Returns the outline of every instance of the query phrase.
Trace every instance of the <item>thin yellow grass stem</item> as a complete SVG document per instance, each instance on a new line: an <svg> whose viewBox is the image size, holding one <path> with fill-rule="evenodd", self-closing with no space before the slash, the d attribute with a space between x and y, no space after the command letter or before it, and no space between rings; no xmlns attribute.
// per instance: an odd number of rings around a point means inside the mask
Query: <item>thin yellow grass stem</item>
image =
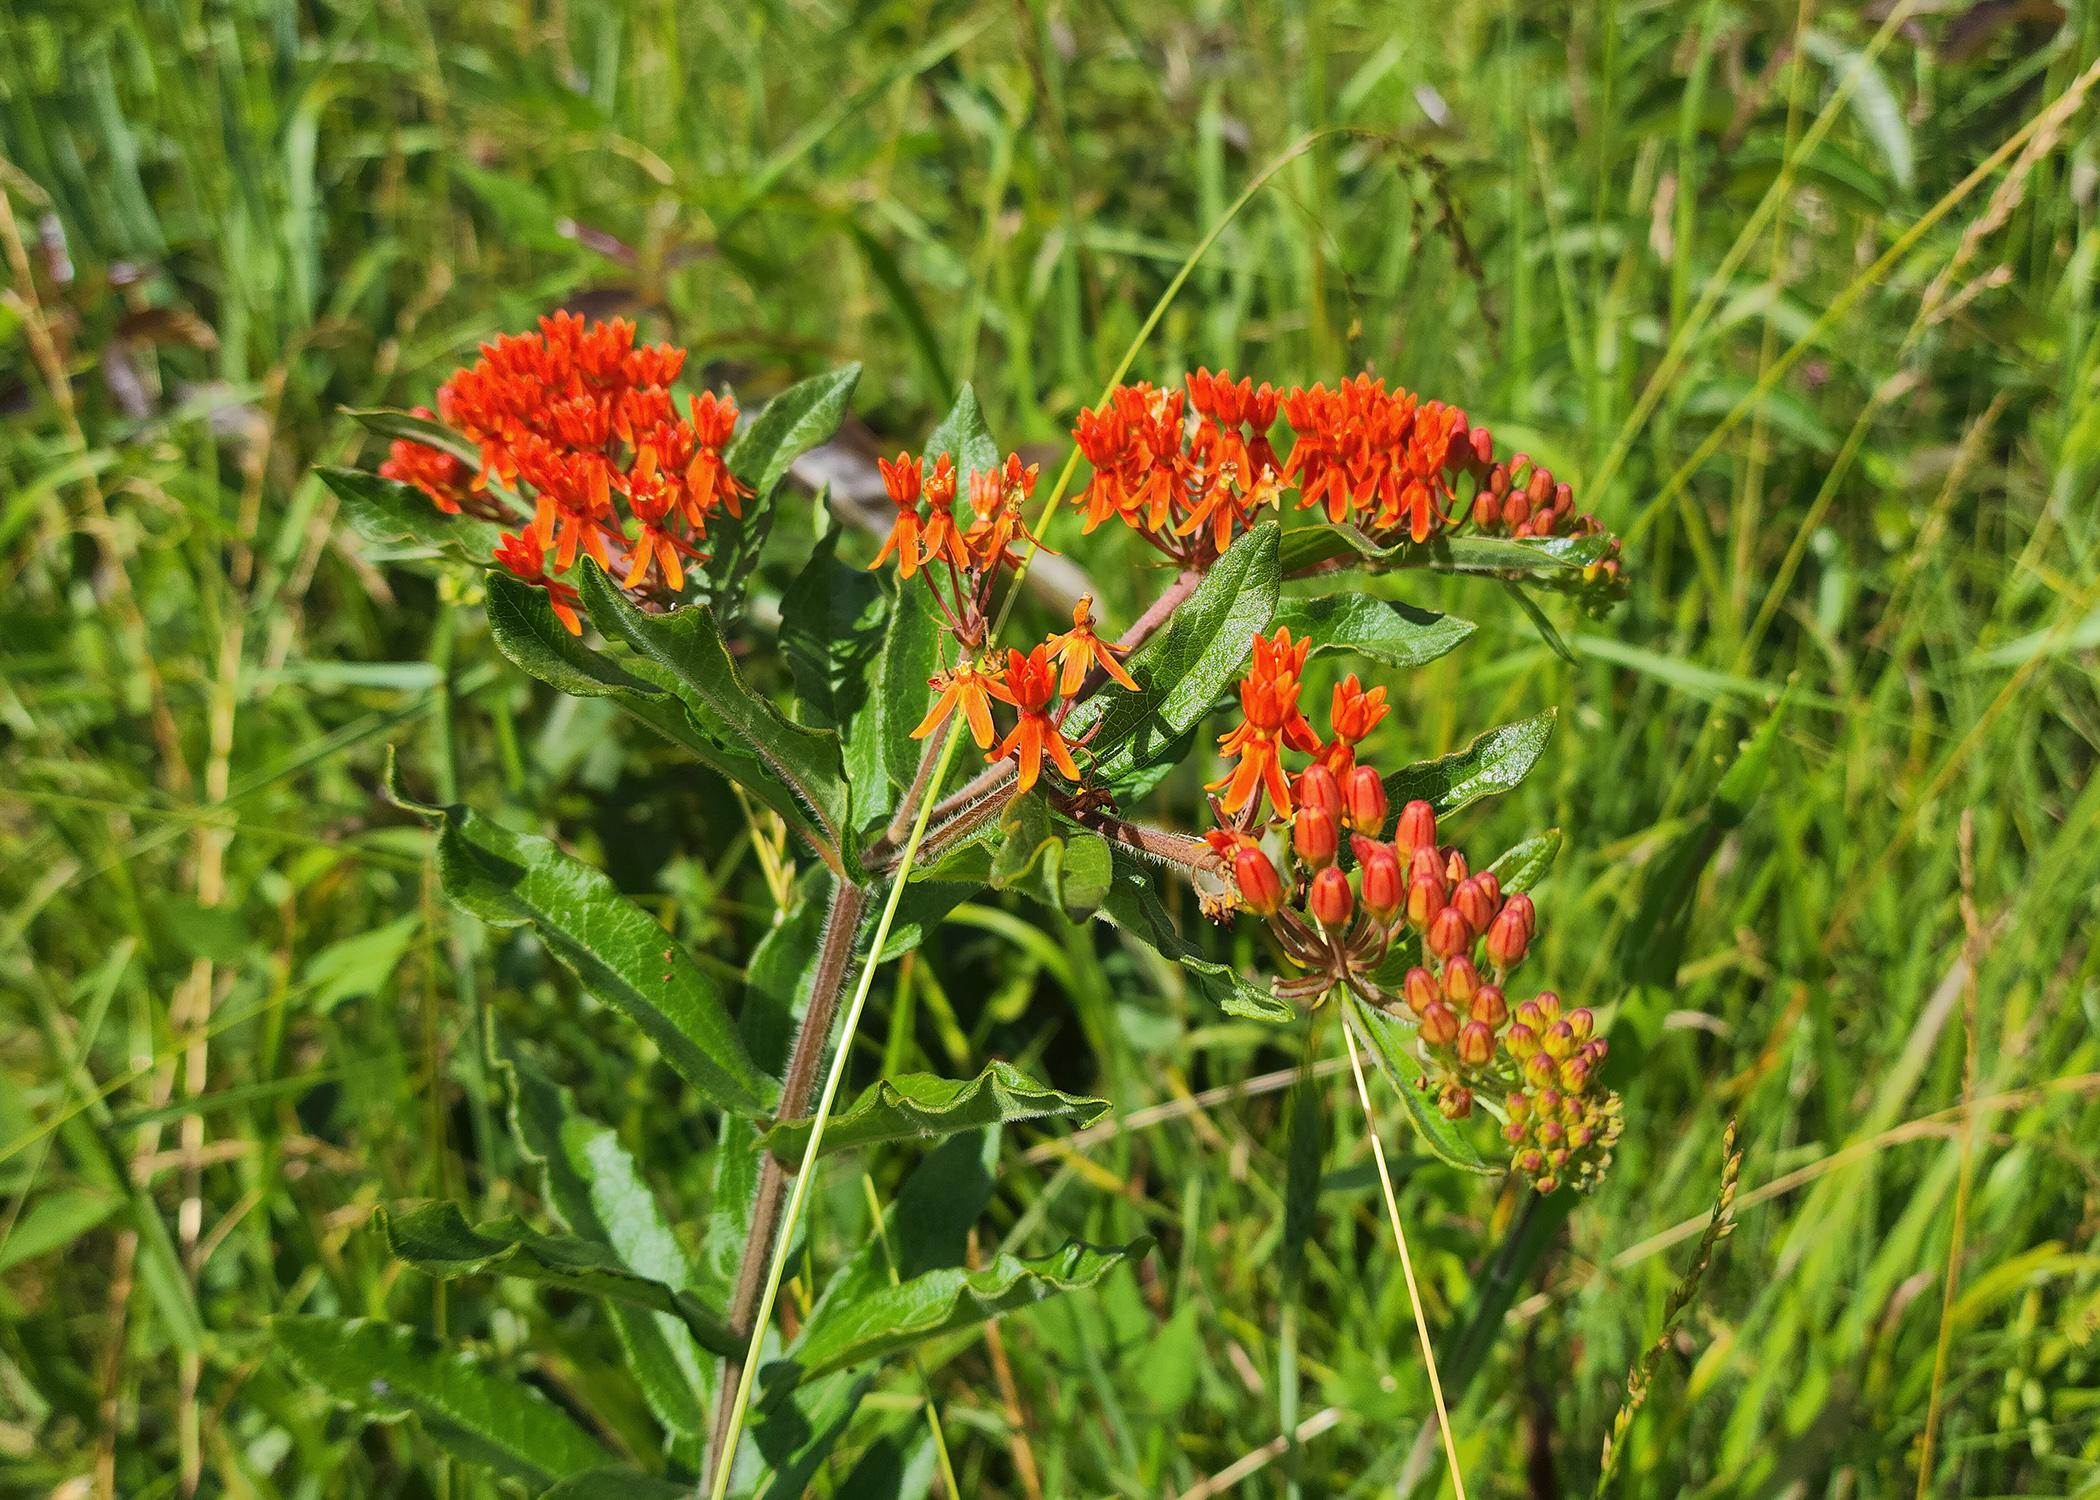
<svg viewBox="0 0 2100 1500"><path fill-rule="evenodd" d="M1457 1500L1465 1500L1466 1493L1427 1323L1412 1266L1411 1258L1361 1064L1353 1026L1345 1016L1343 1029L1352 1076L1364 1117L1391 1226L1393 1230L1433 1400L1439 1432Z"/></svg>

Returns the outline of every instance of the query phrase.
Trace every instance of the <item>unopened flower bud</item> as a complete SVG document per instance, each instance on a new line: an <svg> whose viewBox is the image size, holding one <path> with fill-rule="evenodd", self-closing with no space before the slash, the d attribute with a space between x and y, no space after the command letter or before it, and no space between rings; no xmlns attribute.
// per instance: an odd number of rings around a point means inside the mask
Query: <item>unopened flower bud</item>
<svg viewBox="0 0 2100 1500"><path fill-rule="evenodd" d="M1587 1089L1590 1078L1590 1069L1586 1061L1579 1055L1564 1060L1557 1071L1557 1077L1562 1087L1570 1094L1581 1094Z"/></svg>
<svg viewBox="0 0 2100 1500"><path fill-rule="evenodd" d="M1577 1008L1568 1012L1565 1018L1577 1042L1588 1042L1594 1034L1594 1014L1586 1008Z"/></svg>
<svg viewBox="0 0 2100 1500"><path fill-rule="evenodd" d="M1469 1021L1461 1028L1457 1041L1457 1053L1461 1061L1470 1066L1483 1066L1492 1058L1494 1050L1494 1036L1490 1028L1477 1021Z"/></svg>
<svg viewBox="0 0 2100 1500"><path fill-rule="evenodd" d="M1446 906L1436 916L1426 931L1425 944L1430 952L1439 958L1449 960L1471 947L1472 934L1463 917L1454 907Z"/></svg>
<svg viewBox="0 0 2100 1500"><path fill-rule="evenodd" d="M1409 970L1403 982L1403 994L1409 1007L1419 1017L1425 1015L1429 1006L1437 1001L1440 997L1436 981L1426 968L1416 967Z"/></svg>
<svg viewBox="0 0 2100 1500"><path fill-rule="evenodd" d="M1561 1018L1561 1010L1559 998L1554 991L1540 991L1534 1000L1541 1016L1549 1025Z"/></svg>
<svg viewBox="0 0 2100 1500"><path fill-rule="evenodd" d="M1528 1176L1536 1177L1544 1170L1545 1162L1543 1154L1534 1149L1521 1152L1516 1159L1516 1164L1519 1170ZM1541 1191L1551 1191L1542 1181L1539 1185Z"/></svg>
<svg viewBox="0 0 2100 1500"><path fill-rule="evenodd" d="M1521 1022L1511 1025L1503 1043L1512 1057L1520 1062L1526 1061L1538 1052L1538 1042L1536 1032Z"/></svg>
<svg viewBox="0 0 2100 1500"><path fill-rule="evenodd" d="M1334 863L1339 849L1339 833L1334 815L1326 808L1309 803L1300 807L1293 824L1293 846L1300 859L1313 869L1322 869Z"/></svg>
<svg viewBox="0 0 2100 1500"><path fill-rule="evenodd" d="M1484 426L1474 426L1466 436L1474 461L1478 464L1485 465L1492 461L1493 446L1491 432Z"/></svg>
<svg viewBox="0 0 2100 1500"><path fill-rule="evenodd" d="M1529 1118L1533 1104L1529 1095L1520 1093L1507 1096L1505 1103L1506 1113L1512 1124L1520 1124Z"/></svg>
<svg viewBox="0 0 2100 1500"><path fill-rule="evenodd" d="M1469 1117L1472 1111L1473 1097L1469 1090L1455 1085L1449 1085L1441 1092L1438 1101L1440 1110L1448 1119L1463 1120Z"/></svg>
<svg viewBox="0 0 2100 1500"><path fill-rule="evenodd" d="M1557 1065L1554 1059L1541 1051L1534 1054L1524 1062L1524 1075L1527 1081L1535 1087L1543 1087L1557 1081Z"/></svg>
<svg viewBox="0 0 2100 1500"><path fill-rule="evenodd" d="M1492 529L1500 519L1500 507L1494 495L1483 489L1473 499L1471 510L1472 519L1475 526L1484 529Z"/></svg>
<svg viewBox="0 0 2100 1500"><path fill-rule="evenodd" d="M1348 879L1337 866L1330 864L1314 877L1307 905L1315 919L1328 929L1338 929L1348 922L1354 904Z"/></svg>
<svg viewBox="0 0 2100 1500"><path fill-rule="evenodd" d="M1543 467L1535 467L1532 471L1525 492L1534 509L1549 504L1553 492L1554 480L1551 471Z"/></svg>
<svg viewBox="0 0 2100 1500"><path fill-rule="evenodd" d="M1469 957L1461 953L1449 959L1444 967L1441 978L1444 995L1455 1005L1466 1006L1474 999L1481 986L1479 972Z"/></svg>
<svg viewBox="0 0 2100 1500"><path fill-rule="evenodd" d="M1362 901L1366 910L1381 922L1388 921L1402 909L1406 894L1400 866L1387 845L1360 838L1355 845L1359 866Z"/></svg>
<svg viewBox="0 0 2100 1500"><path fill-rule="evenodd" d="M1565 1021L1557 1021L1548 1028L1541 1040L1542 1049L1557 1061L1573 1057L1577 1044L1571 1029Z"/></svg>
<svg viewBox="0 0 2100 1500"><path fill-rule="evenodd" d="M1477 873L1472 878L1485 894L1490 905L1491 911L1499 911L1502 904L1502 891L1500 879L1493 870L1489 869ZM1481 923L1482 928L1487 924Z"/></svg>
<svg viewBox="0 0 2100 1500"><path fill-rule="evenodd" d="M1372 767L1358 765L1352 769L1342 789L1342 804L1344 821L1351 830L1375 836L1382 832L1388 811L1388 801L1382 780Z"/></svg>
<svg viewBox="0 0 2100 1500"><path fill-rule="evenodd" d="M1450 904L1465 919L1470 930L1475 934L1484 933L1496 914L1495 906L1489 899L1479 880L1475 877L1460 881L1451 892Z"/></svg>
<svg viewBox="0 0 2100 1500"><path fill-rule="evenodd" d="M1432 846L1423 846L1415 849L1407 862L1407 876L1410 883L1427 880L1436 884L1441 893L1449 890L1445 880L1443 863L1440 853Z"/></svg>
<svg viewBox="0 0 2100 1500"><path fill-rule="evenodd" d="M1534 1096L1537 1117L1542 1119L1552 1116L1558 1112L1563 1102L1562 1096L1552 1088L1545 1088Z"/></svg>
<svg viewBox="0 0 2100 1500"><path fill-rule="evenodd" d="M1294 790L1301 807L1319 807L1338 820L1341 810L1341 790L1335 775L1324 763L1316 762L1298 776Z"/></svg>
<svg viewBox="0 0 2100 1500"><path fill-rule="evenodd" d="M1460 1022L1449 1006L1440 1001L1433 1001L1424 1010L1419 1031L1424 1041L1434 1047L1447 1046L1455 1040L1460 1030Z"/></svg>
<svg viewBox="0 0 2100 1500"><path fill-rule="evenodd" d="M1556 1120L1547 1120L1540 1123L1537 1130L1537 1136L1541 1143L1550 1147L1558 1146L1566 1137L1565 1128Z"/></svg>
<svg viewBox="0 0 2100 1500"><path fill-rule="evenodd" d="M1434 848L1436 841L1436 819L1434 811L1429 802L1417 799L1408 803L1402 808L1395 831L1394 842L1396 852L1403 860L1411 857L1416 850L1423 848Z"/></svg>
<svg viewBox="0 0 2100 1500"><path fill-rule="evenodd" d="M1264 917L1280 910L1284 901L1284 892L1277 871L1265 853L1254 844L1242 844L1236 852L1234 862L1234 876L1243 904L1250 910Z"/></svg>
<svg viewBox="0 0 2100 1500"><path fill-rule="evenodd" d="M1534 1033L1542 1032L1550 1022L1542 1013L1535 1000L1526 1000L1516 1005L1514 1013L1516 1022Z"/></svg>
<svg viewBox="0 0 2100 1500"><path fill-rule="evenodd" d="M1525 493L1520 490L1509 495L1503 503L1502 518L1505 525L1513 529L1527 525L1531 514L1531 504Z"/></svg>
<svg viewBox="0 0 2100 1500"><path fill-rule="evenodd" d="M1483 984L1478 989L1471 1000L1471 1013L1474 1018L1494 1028L1499 1028L1508 1018L1509 1012L1504 993L1500 987L1490 984Z"/></svg>
<svg viewBox="0 0 2100 1500"><path fill-rule="evenodd" d="M1442 883L1427 879L1417 879L1408 886L1407 911L1409 921L1417 930L1426 932L1446 908Z"/></svg>
<svg viewBox="0 0 2100 1500"><path fill-rule="evenodd" d="M1525 930L1525 924L1514 909L1521 896L1512 899L1486 928L1484 952L1491 963L1500 969L1510 969L1520 963L1528 950L1531 934Z"/></svg>
<svg viewBox="0 0 2100 1500"><path fill-rule="evenodd" d="M1448 854L1444 867L1444 873L1447 881L1456 884L1469 878L1469 865L1462 852L1452 849Z"/></svg>

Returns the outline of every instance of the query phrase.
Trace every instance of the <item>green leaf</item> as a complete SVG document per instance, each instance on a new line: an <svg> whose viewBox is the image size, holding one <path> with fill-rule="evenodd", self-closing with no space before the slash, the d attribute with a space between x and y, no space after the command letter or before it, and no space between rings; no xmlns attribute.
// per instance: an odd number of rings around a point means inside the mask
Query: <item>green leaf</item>
<svg viewBox="0 0 2100 1500"><path fill-rule="evenodd" d="M434 1441L461 1460L540 1486L605 1465L611 1455L549 1399L521 1380L461 1351L444 1347L406 1327L377 1321L319 1316L282 1316L271 1323L274 1340L304 1377L323 1388L332 1398L374 1420L391 1422L414 1414Z"/></svg>
<svg viewBox="0 0 2100 1500"><path fill-rule="evenodd" d="M1000 817L1001 840L988 868L989 882L996 890L1020 890L1059 911L1071 921L1081 921L1092 915L1106 897L1113 874L1111 849L1106 839L1075 827L1060 828L1043 798L1033 792L1012 797Z"/></svg>
<svg viewBox="0 0 2100 1500"><path fill-rule="evenodd" d="M722 512L711 520L708 540L709 562L699 575L704 596L720 618L733 622L741 613L748 583L775 520L774 493L798 457L832 437L843 419L862 368L857 363L801 381L781 392L732 438L724 453L724 463L753 493L744 503L742 519Z"/></svg>
<svg viewBox="0 0 2100 1500"><path fill-rule="evenodd" d="M786 914L761 937L746 965L744 994L736 1022L756 1065L776 1074L784 1069L793 1036L813 989L819 953L835 877L820 867L812 867L798 880L795 897Z"/></svg>
<svg viewBox="0 0 2100 1500"><path fill-rule="evenodd" d="M618 638L667 675L695 720L715 743L747 751L762 760L774 778L805 806L835 850L847 851L841 832L847 828L847 790L837 733L796 725L743 681L707 605L690 605L663 615L645 615L618 590L596 564L587 558L579 562L580 591L596 626L609 637Z"/></svg>
<svg viewBox="0 0 2100 1500"><path fill-rule="evenodd" d="M1282 542L1280 560L1283 576L1296 577L1343 568L1364 567L1376 572L1413 567L1438 572L1538 578L1560 582L1579 581L1586 567L1611 555L1611 538L1601 534L1579 537L1515 538L1473 535L1435 539L1421 544L1406 541L1384 546L1351 525L1317 525L1291 529Z"/></svg>
<svg viewBox="0 0 2100 1500"><path fill-rule="evenodd" d="M555 617L543 591L501 571L487 574L487 612L493 640L508 659L538 680L573 696L605 697L776 812L803 836L820 840L825 834L794 791L744 746L712 737L682 700L673 678L645 658L629 657L623 664L568 632Z"/></svg>
<svg viewBox="0 0 2100 1500"><path fill-rule="evenodd" d="M822 1148L825 1154L900 1140L933 1138L1002 1123L1050 1119L1070 1120L1082 1128L1112 1108L1106 1100L1070 1095L1039 1083L1008 1062L994 1060L973 1080L952 1080L921 1072L878 1081L828 1124ZM766 1135L768 1146L785 1161L798 1161L809 1136L811 1121L795 1120L778 1123Z"/></svg>
<svg viewBox="0 0 2100 1500"><path fill-rule="evenodd" d="M407 440L448 453L478 470L483 460L478 446L456 430L434 419L418 417L407 411L394 408L344 408L342 412L372 434L388 441Z"/></svg>
<svg viewBox="0 0 2100 1500"><path fill-rule="evenodd" d="M1415 1082L1423 1070L1409 1049L1415 1031L1411 1025L1350 995L1346 1000L1349 1017L1408 1112L1424 1150L1446 1164L1477 1175L1498 1176L1502 1169L1485 1162L1454 1121L1447 1120Z"/></svg>
<svg viewBox="0 0 2100 1500"><path fill-rule="evenodd" d="M525 1157L541 1168L546 1206L574 1235L606 1246L632 1273L670 1287L685 1287L692 1280L686 1255L632 1158L611 1129L580 1114L569 1091L554 1085L514 1048L500 1043L501 1066L509 1074L512 1130ZM712 1380L684 1319L661 1311L644 1311L615 1300L606 1309L624 1353L652 1411L667 1430L691 1445L704 1441L708 1429L705 1401Z"/></svg>
<svg viewBox="0 0 2100 1500"><path fill-rule="evenodd" d="M1237 539L1163 628L1129 658L1125 666L1140 685L1138 693L1109 688L1082 702L1068 717L1065 732L1073 739L1099 724L1093 741L1096 775L1112 785L1172 754L1181 738L1210 711L1250 657L1252 636L1266 628L1275 609L1278 589L1277 524L1270 520Z"/></svg>
<svg viewBox="0 0 2100 1500"><path fill-rule="evenodd" d="M1464 749L1441 758L1408 766L1386 777L1385 787L1390 803L1397 808L1417 799L1428 801L1442 817L1485 797L1505 792L1520 784L1541 755L1553 731L1557 711L1549 708L1538 715L1485 732Z"/></svg>
<svg viewBox="0 0 2100 1500"><path fill-rule="evenodd" d="M841 532L835 527L817 541L807 562L781 598L780 646L792 676L803 722L818 728L844 728L865 705L870 677L881 651L892 607L881 576L841 562L835 554Z"/></svg>
<svg viewBox="0 0 2100 1500"><path fill-rule="evenodd" d="M456 1204L440 1201L395 1218L382 1207L374 1216L392 1254L426 1274L443 1280L490 1274L517 1277L676 1316L703 1347L722 1355L741 1352L744 1343L732 1335L721 1317L688 1293L632 1271L604 1244L574 1236L542 1234L512 1214L471 1227Z"/></svg>
<svg viewBox="0 0 2100 1500"><path fill-rule="evenodd" d="M642 1028L673 1068L709 1100L732 1113L758 1115L774 1092L773 1083L753 1064L713 982L654 919L619 892L605 875L560 850L550 839L512 832L464 806L436 807L408 798L390 764L387 785L395 803L424 817L436 829L439 877L448 899L465 911L497 927L532 926L545 944L594 996L624 1012Z"/></svg>
<svg viewBox="0 0 2100 1500"><path fill-rule="evenodd" d="M1182 939L1152 886L1149 869L1120 851L1114 851L1115 875L1099 915L1176 963L1193 976L1198 989L1228 1014L1274 1023L1290 1022L1298 1018L1295 1008L1247 980L1232 966L1207 959Z"/></svg>
<svg viewBox="0 0 2100 1500"><path fill-rule="evenodd" d="M469 515L443 513L425 493L410 485L356 469L322 465L315 473L340 500L342 516L365 540L383 545L407 544L432 550L458 560L485 563L499 540L500 528Z"/></svg>
<svg viewBox="0 0 2100 1500"><path fill-rule="evenodd" d="M788 1353L807 1372L814 1374L844 1368L1045 1300L1063 1292L1091 1287L1119 1266L1148 1254L1152 1241L1142 1238L1126 1246L1100 1249L1076 1243L1046 1256L1025 1259L1004 1253L978 1271L953 1266L929 1271L896 1285L875 1288L845 1304L826 1303Z"/></svg>
<svg viewBox="0 0 2100 1500"><path fill-rule="evenodd" d="M1503 890L1508 893L1531 890L1549 871L1563 843L1561 831L1556 828L1523 840L1500 855L1488 868L1497 875Z"/></svg>
<svg viewBox="0 0 2100 1500"><path fill-rule="evenodd" d="M92 1186L53 1190L40 1194L0 1238L0 1272L69 1246L126 1205L125 1197Z"/></svg>
<svg viewBox="0 0 2100 1500"><path fill-rule="evenodd" d="M966 381L960 388L953 406L929 436L923 451L929 460L945 452L952 455L966 493L968 476L973 473L994 471L1003 463L1001 451L989 431L973 387Z"/></svg>
<svg viewBox="0 0 2100 1500"><path fill-rule="evenodd" d="M910 785L929 746L938 747L938 738L912 739L912 732L923 718L930 703L929 681L938 666L942 625L928 590L914 586L893 593L877 659L862 702L846 732L845 756L855 822L865 831L888 818L898 794Z"/></svg>
<svg viewBox="0 0 2100 1500"><path fill-rule="evenodd" d="M1271 624L1289 627L1294 638L1310 638L1315 652L1336 649L1363 655L1390 667L1409 668L1424 665L1452 651L1476 629L1470 621L1355 593L1279 599Z"/></svg>

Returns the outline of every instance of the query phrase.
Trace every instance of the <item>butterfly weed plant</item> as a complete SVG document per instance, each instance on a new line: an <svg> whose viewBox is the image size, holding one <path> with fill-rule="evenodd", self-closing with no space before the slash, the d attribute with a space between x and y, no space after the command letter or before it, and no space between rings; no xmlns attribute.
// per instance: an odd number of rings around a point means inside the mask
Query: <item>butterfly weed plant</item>
<svg viewBox="0 0 2100 1500"><path fill-rule="evenodd" d="M832 436L855 389L857 368L805 380L748 417L727 394L678 392L685 350L638 342L633 325L560 316L489 344L421 410L359 414L393 446L378 472L324 471L361 531L418 546L464 579L478 565L491 637L517 668L563 693L610 700L733 788L782 902L801 885L826 913L805 952L764 956L792 982L749 988L740 1002L605 875L545 840L416 796L395 772L390 794L436 829L439 878L452 902L493 925L528 926L588 991L635 1023L710 1110L707 1214L693 1235L650 1194L632 1157L508 1037L486 1037L548 1222L483 1221L446 1202L380 1220L392 1253L430 1276L517 1275L600 1299L663 1438L660 1462L633 1471L567 1410L405 1326L324 1318L282 1319L279 1338L303 1372L368 1417L415 1416L448 1451L551 1495L800 1494L824 1468L881 1367L928 1340L1096 1283L1149 1251L1149 1241L977 1257L967 1234L990 1194L1000 1124L1088 1124L1108 1109L990 1058L974 1078L883 1077L842 1108L837 1100L871 977L984 889L1020 892L1067 920L1103 919L1184 969L1193 990L1226 1012L1362 1046L1422 1149L1456 1171L1518 1178L1539 1194L1580 1193L1607 1171L1622 1119L1594 1010L1539 985L1526 967L1541 914L1530 891L1559 845L1547 832L1487 861L1451 839L1452 814L1521 780L1545 748L1551 715L1500 727L1439 761L1383 768L1363 748L1392 710L1378 672L1415 669L1459 645L1470 626L1362 592L1365 574L1418 570L1482 574L1606 610L1622 590L1619 547L1546 467L1497 446L1462 410L1365 376L1292 390L1200 370L1179 386L1117 385L1075 421L1072 453L1055 481L994 443L968 388L922 448L880 461L888 532L862 565L824 534L783 596L776 639L746 616L745 592L795 459ZM1067 627L1031 644L1002 636L1017 586L1052 527L1078 536L1122 525L1166 559L1158 596L1124 622L1081 597ZM828 1155L909 1139L930 1147L859 1251L820 1274L805 1317L774 1316L808 1184ZM1212 774L1201 827L1147 818L1148 793L1191 758ZM1255 929L1258 968L1224 964L1168 907ZM1330 651L1362 658L1323 704L1307 701L1307 660ZM831 601L875 597L846 640Z"/></svg>

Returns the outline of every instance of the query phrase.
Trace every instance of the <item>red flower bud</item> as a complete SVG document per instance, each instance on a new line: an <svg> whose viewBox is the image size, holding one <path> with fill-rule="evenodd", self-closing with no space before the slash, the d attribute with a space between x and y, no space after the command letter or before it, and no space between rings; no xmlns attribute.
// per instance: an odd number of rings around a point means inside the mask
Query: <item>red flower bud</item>
<svg viewBox="0 0 2100 1500"><path fill-rule="evenodd" d="M1457 1039L1457 1052L1460 1060L1470 1066L1483 1066L1492 1058L1494 1050L1494 1037L1490 1028L1478 1021L1470 1021L1463 1026Z"/></svg>
<svg viewBox="0 0 2100 1500"><path fill-rule="evenodd" d="M1472 503L1471 514L1474 525L1484 530L1494 528L1500 517L1500 507L1493 495L1484 490L1476 494Z"/></svg>
<svg viewBox="0 0 2100 1500"><path fill-rule="evenodd" d="M1388 846L1359 837L1354 846L1358 858L1362 900L1365 909L1380 922L1389 921L1403 906L1406 893L1399 863Z"/></svg>
<svg viewBox="0 0 2100 1500"><path fill-rule="evenodd" d="M1471 930L1455 907L1445 906L1432 921L1426 932L1425 943L1429 951L1441 959L1450 959L1470 948L1473 938Z"/></svg>
<svg viewBox="0 0 2100 1500"><path fill-rule="evenodd" d="M1444 869L1447 881L1455 884L1463 881L1469 877L1469 866L1462 852L1454 849L1448 853Z"/></svg>
<svg viewBox="0 0 2100 1500"><path fill-rule="evenodd" d="M1520 963L1528 950L1531 935L1525 928L1525 923L1514 908L1522 896L1512 899L1495 918L1486 930L1484 950L1489 961L1500 969L1509 969Z"/></svg>
<svg viewBox="0 0 2100 1500"><path fill-rule="evenodd" d="M1503 899L1501 884L1498 876L1490 869L1475 874L1472 878L1487 896L1491 912L1499 910ZM1486 923L1477 924L1484 929Z"/></svg>
<svg viewBox="0 0 2100 1500"><path fill-rule="evenodd" d="M1472 932L1483 933L1496 915L1496 907L1482 884L1480 876L1460 881L1451 894L1451 905L1463 916Z"/></svg>
<svg viewBox="0 0 2100 1500"><path fill-rule="evenodd" d="M1441 978L1444 995L1456 1005L1468 1005L1474 998L1481 986L1480 974L1470 958L1461 953L1449 959L1444 967Z"/></svg>
<svg viewBox="0 0 2100 1500"><path fill-rule="evenodd" d="M1498 986L1483 983L1472 997L1471 1010L1473 1017L1492 1027L1500 1027L1510 1016L1503 990Z"/></svg>
<svg viewBox="0 0 2100 1500"><path fill-rule="evenodd" d="M1394 842L1396 854L1403 860L1410 858L1417 849L1436 846L1436 817L1432 807L1427 801L1415 800L1405 805L1401 811L1395 833Z"/></svg>
<svg viewBox="0 0 2100 1500"><path fill-rule="evenodd" d="M1491 432L1484 426L1477 426L1472 428L1467 437L1473 459L1477 464L1486 465L1492 461L1493 446Z"/></svg>
<svg viewBox="0 0 2100 1500"><path fill-rule="evenodd" d="M1442 892L1447 890L1441 853L1433 846L1422 846L1415 849L1407 861L1407 875L1410 883L1426 880L1436 884Z"/></svg>
<svg viewBox="0 0 2100 1500"><path fill-rule="evenodd" d="M1409 921L1417 930L1426 932L1445 908L1445 900L1441 884L1435 880L1417 879L1408 886L1407 913Z"/></svg>
<svg viewBox="0 0 2100 1500"><path fill-rule="evenodd" d="M1428 1007L1440 998L1436 982L1427 969L1416 967L1409 970L1403 982L1403 993L1409 1007L1419 1017L1425 1015Z"/></svg>
<svg viewBox="0 0 2100 1500"><path fill-rule="evenodd" d="M1374 769L1359 764L1350 773L1342 789L1342 803L1345 823L1352 830L1374 836L1382 832L1388 811L1388 801L1382 780Z"/></svg>
<svg viewBox="0 0 2100 1500"><path fill-rule="evenodd" d="M1431 1003L1425 1010L1421 1020L1420 1033L1424 1041L1434 1047L1447 1046L1455 1040L1460 1030L1460 1022L1451 1008L1440 1001Z"/></svg>
<svg viewBox="0 0 2100 1500"><path fill-rule="evenodd" d="M1234 859L1234 877L1243 905L1259 915L1270 915L1281 909L1285 899L1282 885L1274 865L1260 848L1252 844L1244 844L1239 847Z"/></svg>
<svg viewBox="0 0 2100 1500"><path fill-rule="evenodd" d="M1348 923L1354 901L1348 879L1338 867L1331 864L1319 871L1312 883L1308 904L1312 915L1327 929L1337 929Z"/></svg>
<svg viewBox="0 0 2100 1500"><path fill-rule="evenodd" d="M1316 762L1300 774L1295 787L1295 794L1301 805L1321 808L1337 819L1341 815L1342 799L1340 786L1334 774L1324 763Z"/></svg>
<svg viewBox="0 0 2100 1500"><path fill-rule="evenodd" d="M1293 825L1293 845L1298 855L1308 866L1317 869L1332 865L1338 853L1339 835L1334 816L1329 809L1309 803L1300 807Z"/></svg>

